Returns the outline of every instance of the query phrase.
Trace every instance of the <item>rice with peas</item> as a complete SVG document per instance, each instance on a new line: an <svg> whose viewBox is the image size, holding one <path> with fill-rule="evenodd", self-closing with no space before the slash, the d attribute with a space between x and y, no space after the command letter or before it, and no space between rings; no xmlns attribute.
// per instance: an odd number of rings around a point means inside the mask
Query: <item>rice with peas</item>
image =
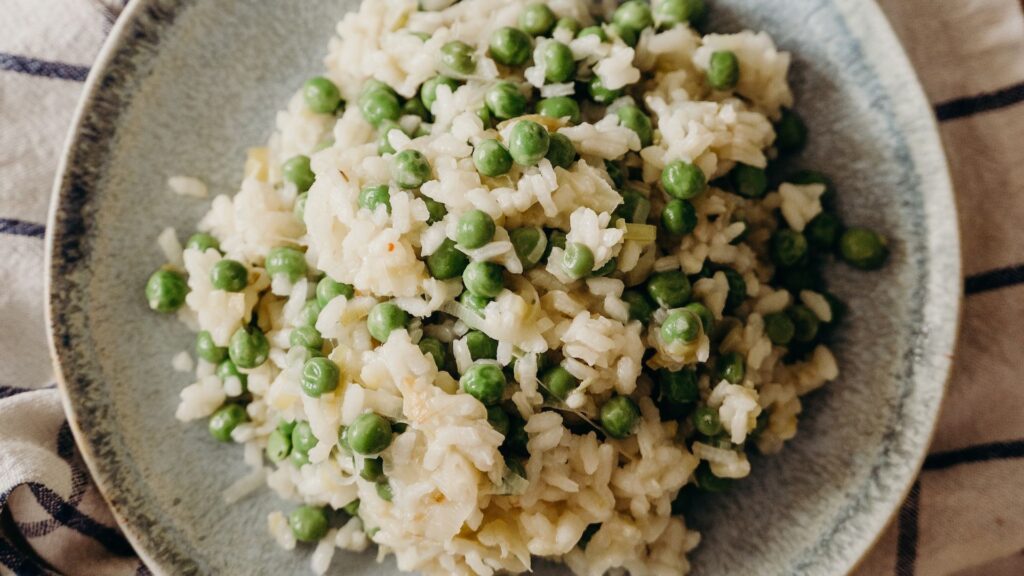
<svg viewBox="0 0 1024 576"><path fill-rule="evenodd" d="M693 25L705 8L698 0L632 1L606 12L583 0L477 0L451 1L368 0L339 23L321 76L308 81L279 114L268 145L250 150L238 194L218 196L183 249L171 228L159 237L168 262L145 287L151 308L174 313L196 331L196 382L184 389L176 416L183 421L207 419L214 438L243 444L251 471L225 494L233 502L264 484L298 507L269 516L268 529L282 548L311 545L313 571L326 573L336 548L394 555L401 569L432 574L486 574L529 571L536 556L562 562L578 574L685 574L700 534L686 527L680 505L706 491L722 491L750 473L747 449L776 452L795 434L803 396L839 376L827 339L840 320L843 305L824 289L819 264L831 251L858 268L878 268L888 256L884 238L865 228L845 228L834 212L834 190L826 177L806 171L780 178L776 169L807 140L786 79L790 59L765 33L701 34ZM182 195L203 197L206 187L192 178L174 178L169 186ZM191 370L191 356L178 354L174 369Z"/></svg>

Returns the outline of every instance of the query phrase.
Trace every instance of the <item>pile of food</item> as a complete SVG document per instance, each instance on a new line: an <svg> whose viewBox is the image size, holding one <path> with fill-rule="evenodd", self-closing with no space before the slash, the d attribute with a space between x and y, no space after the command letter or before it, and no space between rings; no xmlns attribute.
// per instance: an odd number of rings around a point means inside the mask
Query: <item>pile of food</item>
<svg viewBox="0 0 1024 576"><path fill-rule="evenodd" d="M777 452L796 432L802 397L839 375L827 342L843 314L843 305L827 291L820 270L833 253L856 268L877 269L889 255L884 238L866 228L845 228L835 211L835 189L821 173L783 169L808 140L786 79L790 60L765 33L703 34L704 0L629 1L604 11L584 0L462 0L367 0L339 23L322 76L310 79L279 114L268 146L250 150L239 193L219 196L182 249L171 230L160 237L170 262L150 278L145 293L153 310L174 313L196 331L197 381L180 392L179 420L207 419L214 438L243 444L252 472L228 491L232 501L264 483L297 508L269 516L269 530L284 548L314 542L313 568L323 574L335 549L362 550L374 542L403 569L438 575L530 571L533 556L563 562L577 574L685 574L688 553L700 540L680 515L682 502L725 489L751 472L747 451ZM179 178L174 188L202 196L202 184ZM190 370L192 358L183 352L174 364Z"/></svg>

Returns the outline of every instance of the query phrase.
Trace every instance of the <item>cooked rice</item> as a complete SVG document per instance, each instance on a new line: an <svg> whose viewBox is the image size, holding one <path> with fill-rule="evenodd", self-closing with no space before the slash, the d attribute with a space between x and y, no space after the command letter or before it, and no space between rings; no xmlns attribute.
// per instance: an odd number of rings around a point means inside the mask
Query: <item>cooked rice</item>
<svg viewBox="0 0 1024 576"><path fill-rule="evenodd" d="M494 29L514 25L527 0L426 0L418 12L416 0L367 0L340 22L325 61L326 73L349 104L339 117L309 112L298 92L276 116L276 130L264 147L250 149L238 194L217 196L198 228L219 238L221 251L182 249L172 228L158 238L168 262L188 272L189 292L181 318L225 347L236 330L255 321L271 343L270 361L238 378L219 379L207 362L198 362L197 381L183 390L176 416L184 421L208 417L230 398L246 398L249 421L235 429L231 438L246 445L252 471L229 489L224 498L234 502L266 482L282 499L339 509L359 499L359 515L327 532L311 556L314 573L326 573L336 548L361 552L372 542L396 558L399 569L435 575L530 571L534 556L563 562L579 575L617 573L681 575L690 571L686 554L701 540L671 505L702 464L720 478L743 478L751 469L744 450L695 438L690 420L661 419L651 370L703 366L720 353L737 352L746 366L746 377L736 384L699 372L701 403L717 411L729 441L773 453L795 434L802 396L839 375L834 357L823 344L793 363L764 333L764 315L783 311L798 299L826 323L833 313L823 294L768 286L773 270L766 250L779 210L791 228L801 231L821 210L822 186L784 184L761 200L747 200L714 185L693 201L698 225L675 245L638 240L611 218L621 199L603 161L630 155L642 194L650 196L655 219L665 205L652 191L664 167L677 159L693 163L712 181L741 163L762 168L775 153L773 121L794 100L786 79L790 58L765 33L700 34L686 25L642 33L636 48L591 37L567 40L582 74L595 75L610 89L635 86L645 76L640 105L650 110L657 132L649 147L615 117L584 109L585 121L574 126L557 121L551 128L571 139L581 159L568 170L544 161L500 178L481 178L470 158L482 138L506 138L514 120L489 130L477 115L488 85L508 72L478 48L476 73L454 91L442 85L432 108L433 132L413 137L394 129L386 137L395 150L415 149L427 156L435 174L417 193L390 188L391 212L361 210L356 201L363 185L389 181L389 158L378 155L377 136L355 105L362 87L370 78L385 82L406 99L437 72L440 47L453 38L485 48ZM717 348L706 334L685 347L661 341L662 309L648 326L632 319L622 293L656 271L679 270L694 276L709 266L727 266L741 275L748 298L735 309ZM269 249L281 245L304 248L310 266L356 289L354 298L336 297L322 308L315 323L344 378L337 389L315 399L303 393L299 382L305 353L288 342L316 283L270 277L263 265ZM458 301L462 282L431 279L423 260L455 233L457 217L474 208L490 214L499 226L492 242L466 253L471 260L496 262L518 277L478 315ZM523 418L529 453L520 476L505 459L504 438L488 421L485 406L459 389L456 377L474 364L465 336L471 328L498 340L498 363L515 362L506 406ZM362 465L337 447L338 431L368 409L407 425L382 455L394 498L386 502L359 472ZM522 226L560 228L594 254L594 270L615 259L615 276L574 282L561 267L562 249L554 246L546 264L525 272L507 231ZM264 463L261 454L277 424L306 420L317 440L305 465ZM607 437L600 427L600 406L616 393L635 398L642 414L635 435L622 441ZM392 300L418 320L378 344L365 327L368 313L378 301ZM736 52L743 70L734 95L710 91L703 77L711 54L726 49ZM553 353L581 383L560 405L548 397L537 377L542 357ZM282 180L282 164L296 154L309 155L316 180L307 193L304 222L292 215L299 190ZM730 280L714 269L693 283L694 300L703 302L720 322L725 317ZM239 260L251 270L248 287L233 293L213 288L209 270L223 257ZM456 373L442 371L416 345L426 335L451 344ZM545 85L543 65L532 65L513 78L538 87L544 96L574 95L574 84ZM592 24L591 3L583 0L550 0L554 13ZM284 513L270 514L267 528L282 548L297 546ZM206 197L206 186L195 178L174 177L167 184L179 195ZM449 215L432 225L425 198L444 203ZM175 370L193 368L185 351L174 359ZM417 127L420 119L406 116L402 127ZM611 108L635 101L626 95Z"/></svg>

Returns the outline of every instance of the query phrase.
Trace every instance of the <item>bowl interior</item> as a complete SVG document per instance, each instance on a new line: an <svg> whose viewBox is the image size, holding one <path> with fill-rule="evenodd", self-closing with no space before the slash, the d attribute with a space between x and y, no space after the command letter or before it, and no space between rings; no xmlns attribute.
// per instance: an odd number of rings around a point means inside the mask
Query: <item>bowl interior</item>
<svg viewBox="0 0 1024 576"><path fill-rule="evenodd" d="M170 175L185 174L203 178L214 195L236 191L247 147L265 142L276 113L305 78L318 71L335 22L357 4L351 0L308 0L301 3L138 0L119 28L83 105L78 133L70 145L51 220L50 319L67 405L88 463L136 545L156 570L172 573L262 574L303 573L309 554L280 552L265 529L267 512L288 507L266 490L235 505L226 506L220 493L245 471L240 448L213 443L202 424L182 425L173 416L180 389L192 380L171 370L171 356L192 346L192 336L175 320L148 312L142 293L145 277L163 261L154 239L168 225L185 238L210 203L171 195L164 182ZM912 479L929 439L945 381L956 326L959 284L956 226L946 168L929 112L911 68L873 2L814 0L779 5L751 0L716 0L711 24L714 30L764 29L795 58L791 77L800 111L812 130L811 143L798 164L828 172L838 184L843 219L883 229L892 240L893 258L883 271L865 274L834 266L829 276L833 290L851 306L848 321L837 346L841 379L806 399L799 436L778 456L754 459L754 473L733 492L693 503L689 519L705 536L694 556L695 574L836 574L846 572L876 537ZM335 558L346 574L392 574L394 563L375 564L372 553Z"/></svg>

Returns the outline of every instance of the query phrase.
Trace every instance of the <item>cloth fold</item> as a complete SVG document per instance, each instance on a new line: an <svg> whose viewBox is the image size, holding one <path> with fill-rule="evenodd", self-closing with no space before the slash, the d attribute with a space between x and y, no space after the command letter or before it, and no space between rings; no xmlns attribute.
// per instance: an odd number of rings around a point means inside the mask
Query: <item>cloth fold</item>
<svg viewBox="0 0 1024 576"><path fill-rule="evenodd" d="M1020 349L1024 330L1024 195L1024 142L1024 5L1018 0L880 0L908 52L935 108L954 178L963 239L965 286L964 318L954 372L931 453L907 501L854 574L910 576L1006 576L1024 573L1024 386L1019 385ZM128 575L149 573L118 529L78 455L52 381L42 310L43 236L49 193L59 154L88 67L124 5L124 0L4 0L0 29L0 493L0 574Z"/></svg>

